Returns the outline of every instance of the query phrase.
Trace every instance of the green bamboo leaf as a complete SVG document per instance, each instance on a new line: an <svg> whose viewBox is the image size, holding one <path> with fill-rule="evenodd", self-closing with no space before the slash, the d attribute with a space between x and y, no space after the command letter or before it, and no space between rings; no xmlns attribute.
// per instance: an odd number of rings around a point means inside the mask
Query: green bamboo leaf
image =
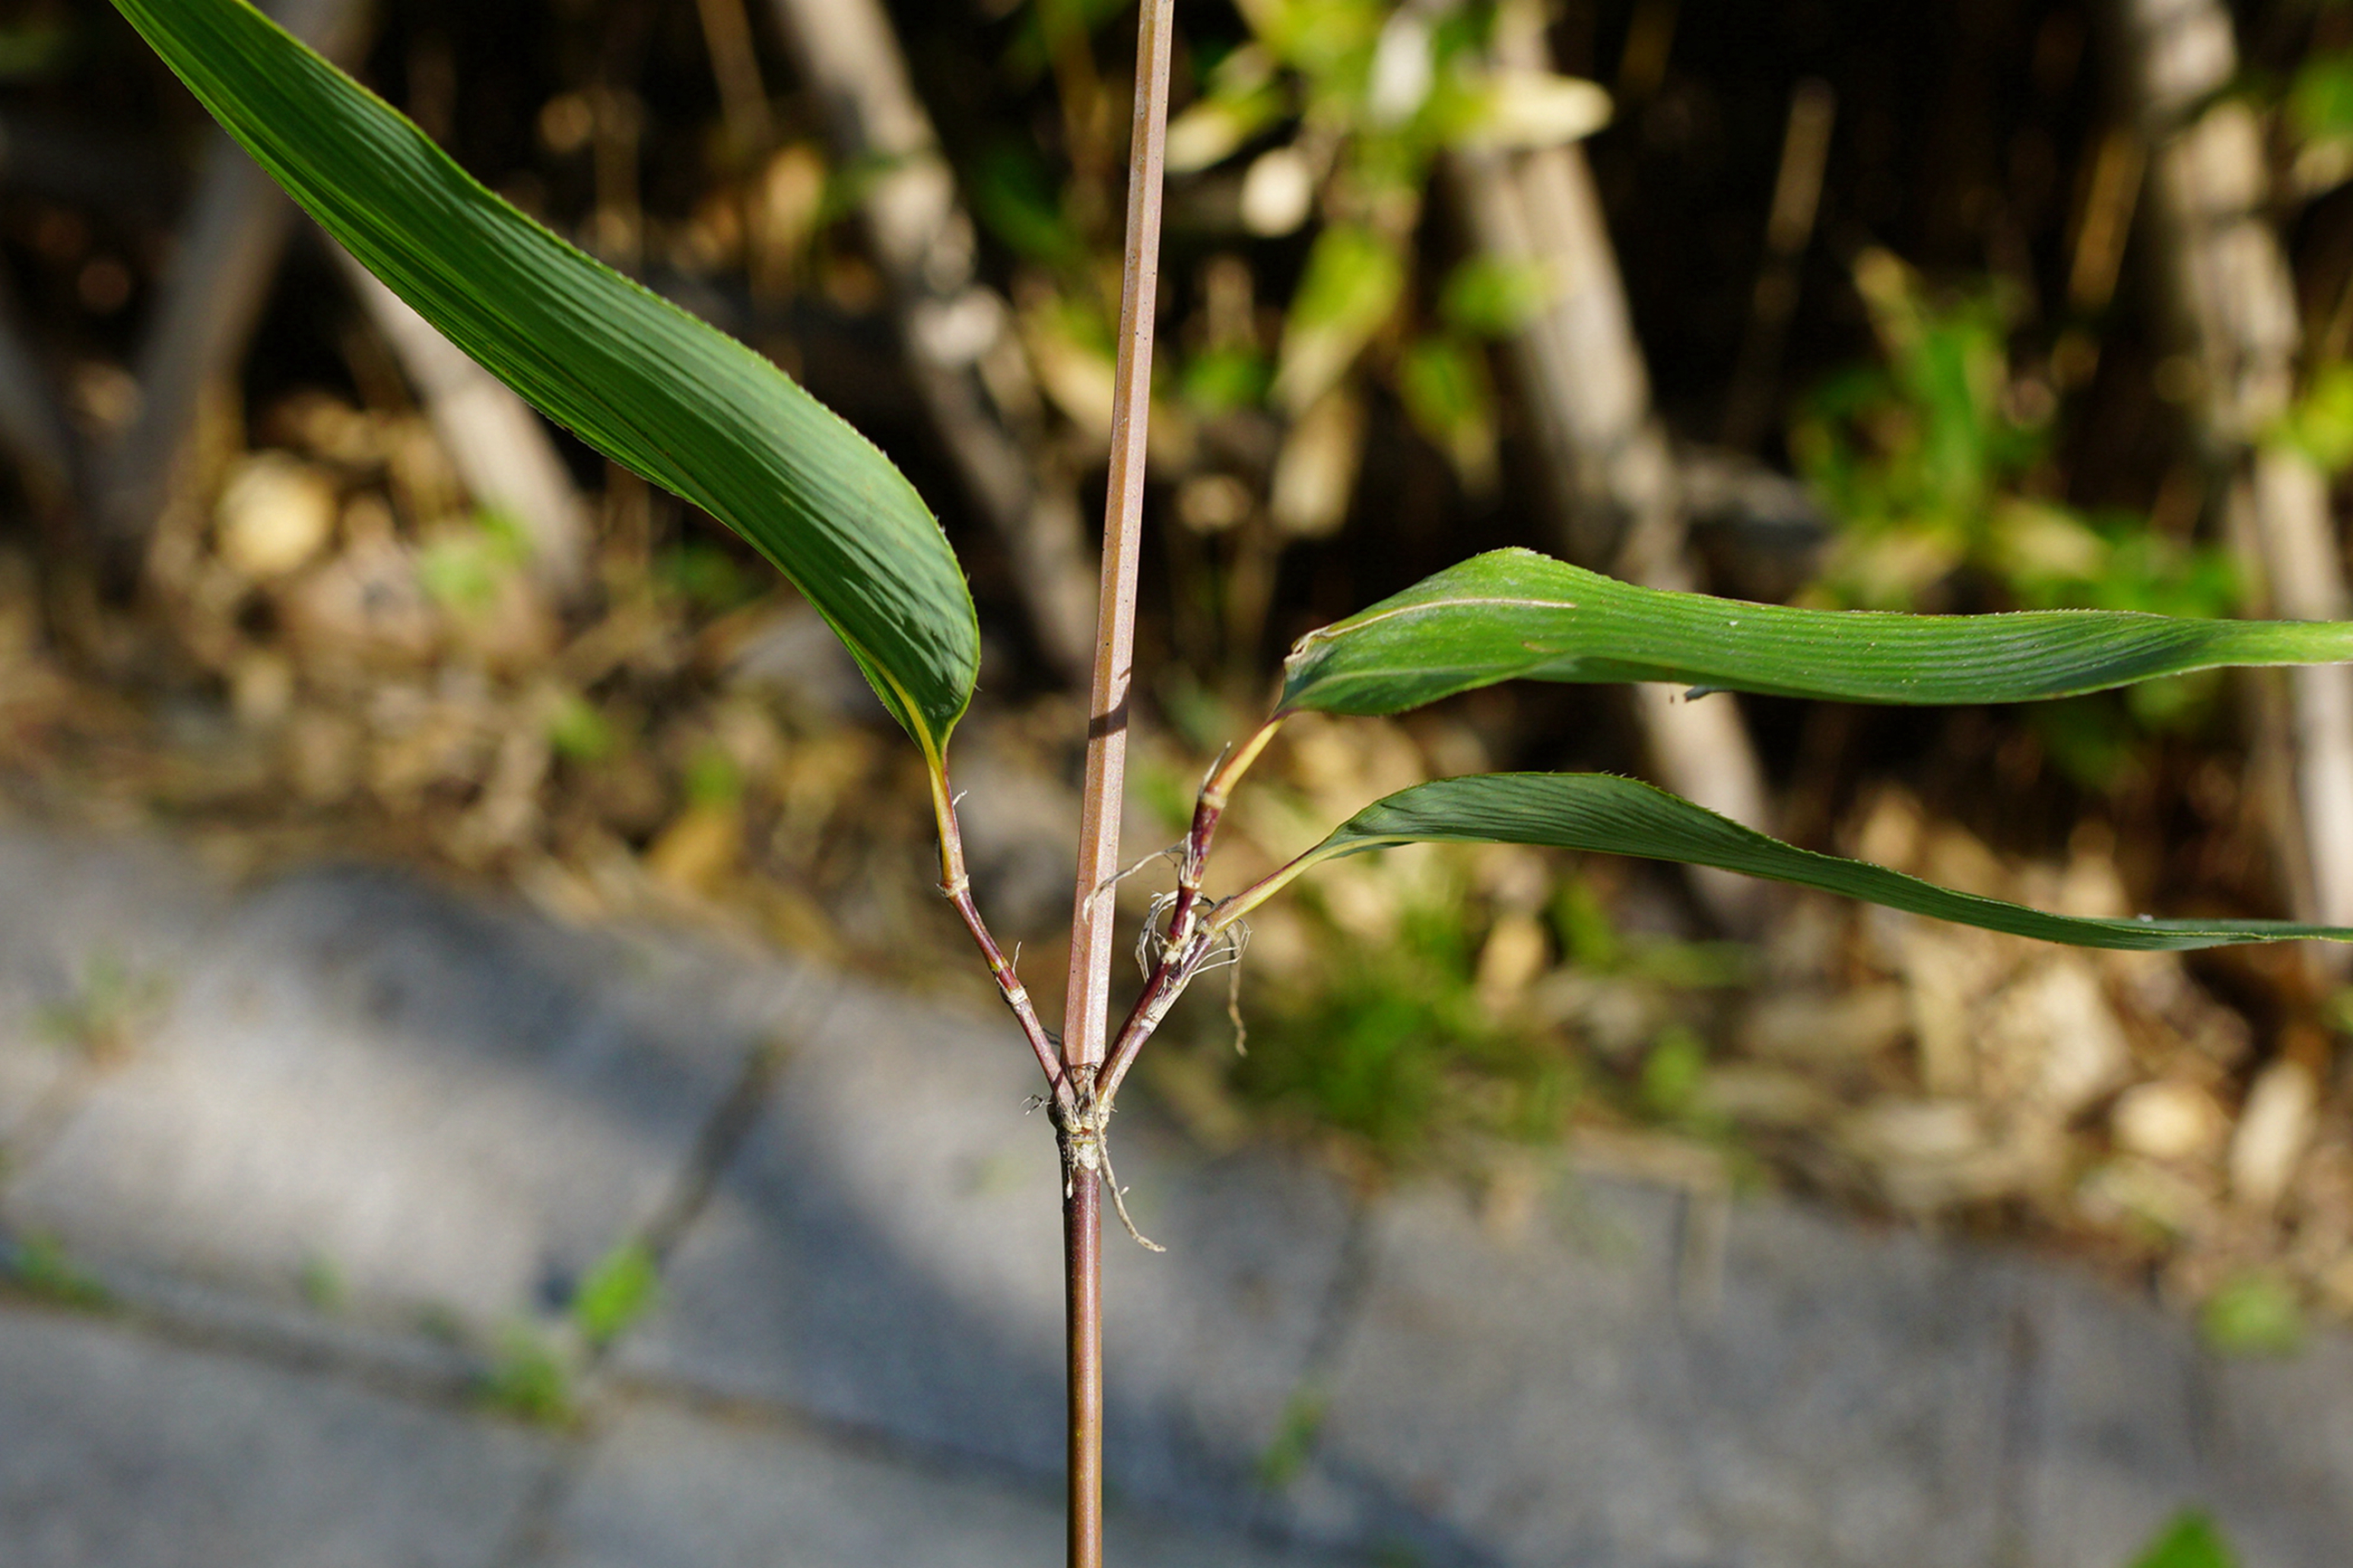
<svg viewBox="0 0 2353 1568"><path fill-rule="evenodd" d="M1482 553L1298 642L1288 658L1278 711L1389 714L1509 679L1573 682L1665 681L1704 689L1875 703L1973 704L2059 698L2208 668L2333 662L2353 658L2353 623L2200 620L2117 611L2042 611L1966 616L1810 610L1641 588L1520 549Z"/></svg>
<svg viewBox="0 0 2353 1568"><path fill-rule="evenodd" d="M936 521L909 482L874 446L762 357L570 246L473 180L406 119L240 0L117 0L118 7L227 130L331 235L456 343L529 401L606 455L703 509L745 538L790 579L839 635L889 709L934 758L970 700L979 659L975 612L960 570Z"/></svg>
<svg viewBox="0 0 2353 1568"><path fill-rule="evenodd" d="M2009 902L1947 889L1883 867L1801 849L1751 830L1672 795L1635 780L1604 774L1505 773L1452 778L1407 789L1366 806L1291 866L1219 909L1217 924L1228 924L1302 872L1332 859L1382 847L1421 842L1517 843L1701 865L1810 888L1953 922L2068 945L2129 951L2178 951L2229 944L2307 939L2353 942L2353 929L2250 920L2088 919L2056 915Z"/></svg>

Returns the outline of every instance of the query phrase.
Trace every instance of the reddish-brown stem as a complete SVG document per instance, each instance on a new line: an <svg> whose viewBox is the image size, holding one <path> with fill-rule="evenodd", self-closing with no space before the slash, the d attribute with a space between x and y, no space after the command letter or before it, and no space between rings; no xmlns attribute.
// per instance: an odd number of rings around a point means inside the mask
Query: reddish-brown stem
<svg viewBox="0 0 2353 1568"><path fill-rule="evenodd" d="M1261 725L1241 746L1226 751L1203 782L1180 858L1176 896L1170 911L1167 942L1170 951L1185 948L1192 935L1192 917L1198 902L1209 849L1234 787L1264 750L1283 721L1279 715Z"/></svg>
<svg viewBox="0 0 2353 1568"><path fill-rule="evenodd" d="M966 884L943 889L964 921L997 979L1002 995L1032 1047L1048 1081L1050 1093L1058 1103L1075 1103L1067 1075L1055 1051L1050 1035L1045 1029L1012 963L1002 953L983 921Z"/></svg>
<svg viewBox="0 0 2353 1568"><path fill-rule="evenodd" d="M1199 900L1208 849L1224 810L1222 795L1213 803L1206 787L1198 799L1179 858L1177 885L1168 915L1167 945L1172 950L1181 946L1189 934L1193 913Z"/></svg>
<svg viewBox="0 0 2353 1568"><path fill-rule="evenodd" d="M1149 418L1168 81L1173 40L1174 0L1141 0L1124 278L1098 622L1061 1061L1076 1107L1056 1106L1065 1173L1066 1290L1070 1357L1069 1563L1071 1568L1101 1568L1102 1400L1100 1294L1101 1208L1098 1171L1103 1125L1093 1083L1104 1056L1134 637L1134 610Z"/></svg>
<svg viewBox="0 0 2353 1568"><path fill-rule="evenodd" d="M931 780L941 847L941 890L957 910L987 963L1003 997L1035 1054L1048 1082L1050 1094L1059 1112L1075 1111L1077 1100L1065 1069L1015 967L990 933L972 895L952 788L943 767L934 766Z"/></svg>
<svg viewBox="0 0 2353 1568"><path fill-rule="evenodd" d="M1200 788L1189 829L1179 856L1178 885L1169 913L1166 946L1145 987L1112 1044L1098 1079L1096 1099L1106 1113L1137 1053L1217 944L1213 932L1194 927L1208 852L1233 788L1271 741L1282 721L1281 715L1263 723L1242 745L1221 755Z"/></svg>
<svg viewBox="0 0 2353 1568"><path fill-rule="evenodd" d="M1070 1283L1066 1295L1069 1510L1068 1521L1069 1561L1073 1568L1099 1568L1102 1562L1103 1394L1100 1252L1102 1242L1102 1184L1094 1172L1065 1164L1065 1243Z"/></svg>
<svg viewBox="0 0 2353 1568"><path fill-rule="evenodd" d="M1108 1109L1115 1100L1117 1089L1146 1041L1196 973L1219 945L1216 939L1205 932L1197 934L1184 950L1173 950L1162 957L1124 1023L1098 1079L1098 1104Z"/></svg>

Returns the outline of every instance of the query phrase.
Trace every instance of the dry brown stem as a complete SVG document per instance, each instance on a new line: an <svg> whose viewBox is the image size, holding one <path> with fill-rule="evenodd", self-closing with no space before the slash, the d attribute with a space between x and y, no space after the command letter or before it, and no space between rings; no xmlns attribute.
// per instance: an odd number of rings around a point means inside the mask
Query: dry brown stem
<svg viewBox="0 0 2353 1568"><path fill-rule="evenodd" d="M590 542L586 506L544 421L520 396L457 347L354 258L338 249L344 272L370 321L390 346L474 502L512 518L530 545L532 572L559 602L575 598L586 585Z"/></svg>
<svg viewBox="0 0 2353 1568"><path fill-rule="evenodd" d="M1091 570L1075 482L1023 427L1042 400L1012 329L1009 307L975 277L976 232L880 0L772 0L807 86L822 105L837 162L878 170L862 186L863 216L876 258L892 286L908 366L964 481L1003 541L1039 649L1065 679L1076 682L1089 668Z"/></svg>
<svg viewBox="0 0 2353 1568"><path fill-rule="evenodd" d="M1512 348L1556 493L1567 554L1650 587L1694 588L1677 476L1666 433L1651 406L1648 376L1599 195L1580 149L1571 145L1455 159L1469 221L1482 248L1505 262L1539 262L1552 272L1557 289L1548 308L1515 337ZM1695 703L1669 688L1648 684L1635 688L1637 716L1662 782L1676 792L1748 826L1767 827L1767 803L1761 770L1734 697L1724 693ZM1511 69L1550 69L1539 5L1511 0L1498 13L1493 48L1499 63ZM1722 873L1696 869L1694 886L1718 919L1736 931L1749 928L1758 914L1757 885Z"/></svg>
<svg viewBox="0 0 2353 1568"><path fill-rule="evenodd" d="M2222 490L2232 541L2251 580L2263 585L2253 611L2300 619L2343 619L2353 605L2323 476L2310 459L2267 438L2294 399L2303 333L2288 264L2267 209L2271 185L2261 129L2248 105L2224 92L2237 79L2239 61L2232 14L2216 0L2116 0L2110 18L2123 58L2122 79L2149 154L2151 230L2196 369L2189 408ZM2339 924L2353 920L2353 670L2316 666L2286 672L2287 700L2258 736L2259 749L2285 757L2294 802L2274 830L2299 919ZM2342 952L2312 955L2313 962L2341 972Z"/></svg>
<svg viewBox="0 0 2353 1568"><path fill-rule="evenodd" d="M109 548L135 562L163 510L207 389L233 374L254 330L296 216L295 205L224 132L212 133L152 326L138 352L133 367L141 395L137 414L106 456L96 485L96 525ZM346 62L364 42L370 7L362 0L282 0L268 8L280 24L331 59Z"/></svg>

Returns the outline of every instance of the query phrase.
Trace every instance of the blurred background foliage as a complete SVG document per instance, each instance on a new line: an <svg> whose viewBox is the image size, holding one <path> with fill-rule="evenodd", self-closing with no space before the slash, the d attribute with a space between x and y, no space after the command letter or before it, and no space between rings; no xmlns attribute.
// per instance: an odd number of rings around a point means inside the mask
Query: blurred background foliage
<svg viewBox="0 0 2353 1568"><path fill-rule="evenodd" d="M2219 456L2192 415L2209 374L2169 319L2149 164L2117 62L2120 6L2083 1L1199 0L1181 13L1154 423L1135 843L1173 837L1204 761L1254 718L1289 640L1478 549L1567 538L1515 342L1577 291L1554 268L1487 253L1467 212L1479 162L1578 148L1674 458L1699 580L1731 595L1941 612L2084 605L2221 616L2250 602ZM169 483L126 544L95 500L152 427L162 322L235 311L191 287L210 128L102 7L24 0L0 19L0 419L10 448L0 534L0 794L44 821L173 831L243 873L319 853L392 856L515 889L560 919L687 919L986 1003L930 879L923 781L814 617L720 530L555 437L582 560L567 579L534 517L484 495L417 365L318 241L297 231L194 388ZM1262 1134L1306 1139L1369 1182L1404 1163L1465 1171L1507 1215L1531 1157L1631 1167L1705 1191L1779 1180L1870 1208L2044 1237L2158 1278L2239 1349L2282 1343L2304 1312L2353 1313L2353 1143L2334 983L2275 952L2122 964L1791 900L1744 938L1658 868L1535 854L1427 849L1349 860L1260 922L1240 980L1248 1053L1208 983L1145 1068L1163 1112L1212 1147ZM908 345L957 333L1009 442L1095 510L1111 405L1134 13L1111 0L892 0L881 37L933 124L963 223L934 252L974 285L932 324L866 221L908 161L859 151L792 37L797 0L380 0L351 57L368 81L519 206L775 357L890 450L937 508L974 580L989 654L959 773L983 897L1036 977L1060 964L1080 723L1009 543ZM2256 683L2217 675L2024 711L1906 712L1755 700L1742 710L1788 837L2076 911L2281 912L2291 896L2248 747L2264 700ZM2225 94L2261 131L2259 210L2290 258L2305 362L2292 405L2256 437L2343 479L2353 446L2353 8L2315 0L2252 0L2230 10L2242 60ZM1386 789L1474 768L1644 767L1641 728L1613 693L1555 688L1481 692L1398 723L1301 721L1237 810L1219 879L1247 876ZM1547 69L1509 47L1529 17Z"/></svg>

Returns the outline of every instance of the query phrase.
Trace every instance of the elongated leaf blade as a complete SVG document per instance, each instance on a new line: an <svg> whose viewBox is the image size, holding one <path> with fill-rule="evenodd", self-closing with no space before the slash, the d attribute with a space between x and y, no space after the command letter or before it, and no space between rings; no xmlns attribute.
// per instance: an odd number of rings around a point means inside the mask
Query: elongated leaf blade
<svg viewBox="0 0 2353 1568"><path fill-rule="evenodd" d="M1299 641L1287 661L1279 710L1386 715L1508 679L1571 682L1661 681L1714 689L1875 703L1936 705L2008 702L2063 697L2215 667L2324 663L2353 658L2353 623L2196 620L2126 612L2053 611L1962 616L1810 610L1639 587L1521 549L1483 553Z"/></svg>
<svg viewBox="0 0 2353 1568"><path fill-rule="evenodd" d="M1376 848L1416 842L1488 842L1537 845L1700 865L1807 887L1957 923L2069 945L2129 951L2179 951L2230 944L2305 939L2353 942L2353 929L2250 920L2123 920L2067 917L1940 887L1877 865L1804 850L1760 834L1646 784L1609 774L1505 773L1461 777L1409 788L1366 806L1295 864L1300 868Z"/></svg>
<svg viewBox="0 0 2353 1568"><path fill-rule="evenodd" d="M978 668L978 634L966 584L937 523L910 483L871 444L761 356L573 247L473 180L406 119L240 0L117 0L118 7L237 142L333 237L468 354L601 452L705 510L745 538L789 578L841 637L886 704L929 753L937 754L969 700Z"/></svg>

